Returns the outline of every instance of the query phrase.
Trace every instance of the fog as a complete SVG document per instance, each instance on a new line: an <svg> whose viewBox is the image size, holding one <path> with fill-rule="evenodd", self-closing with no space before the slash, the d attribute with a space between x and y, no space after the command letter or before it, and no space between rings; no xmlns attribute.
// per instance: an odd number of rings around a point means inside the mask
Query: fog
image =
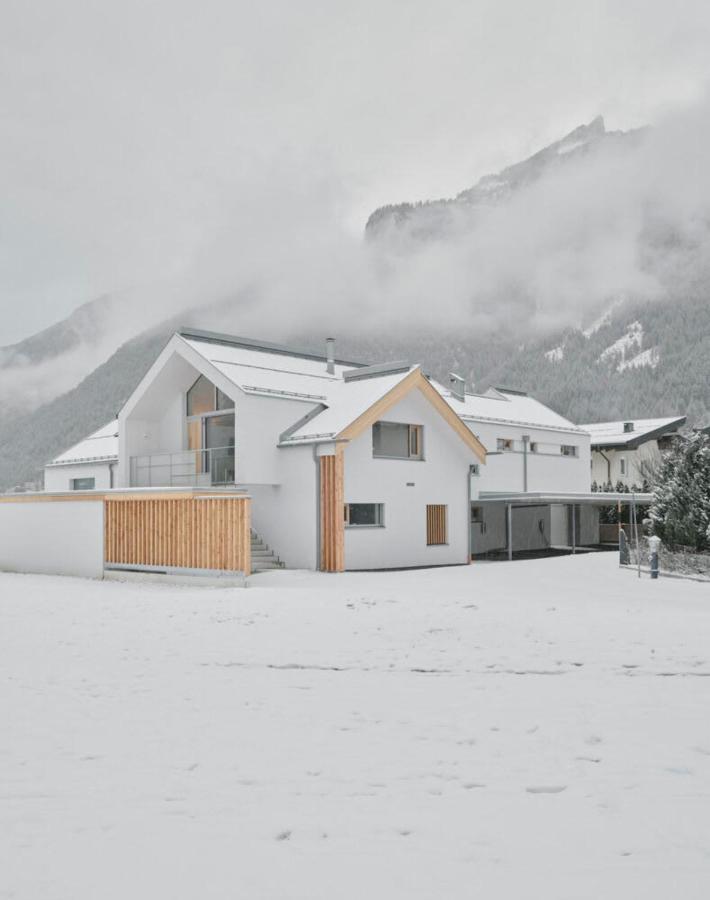
<svg viewBox="0 0 710 900"><path fill-rule="evenodd" d="M534 266L533 281L568 297L567 306L585 290L586 262L599 280L598 258L610 250L599 243L584 261L550 237L543 248L525 241L507 241L514 285L499 281L496 259L512 217L490 224L491 260L484 244L426 250L416 263L391 269L388 260L370 260L360 246L362 227L371 210L382 203L453 195L485 174L521 159L600 112L611 129L656 124L672 110L696 103L710 74L710 10L701 0L679 0L671 10L659 0L623 4L512 0L445 0L435 5L419 0L363 0L358 4L266 0L258 5L229 0L96 3L74 0L52 5L40 0L3 0L0 51L0 345L10 345L103 293L161 298L239 289L244 281L269 279L269 294L285 316L330 314L335 304L345 319L356 310L392 319L434 300L446 314L485 317L492 297L516 297L538 249L550 250L546 263ZM562 304L548 298L540 323ZM634 267L626 258L613 259L614 272ZM628 279L613 277L610 288Z"/></svg>

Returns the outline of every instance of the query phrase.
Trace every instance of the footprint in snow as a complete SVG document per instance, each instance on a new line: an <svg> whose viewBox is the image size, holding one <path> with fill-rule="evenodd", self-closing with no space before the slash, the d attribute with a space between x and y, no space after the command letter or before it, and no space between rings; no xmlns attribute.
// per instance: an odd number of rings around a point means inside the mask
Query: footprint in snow
<svg viewBox="0 0 710 900"><path fill-rule="evenodd" d="M526 787L526 792L533 794L557 794L566 790L567 785L552 785L548 786L530 786Z"/></svg>
<svg viewBox="0 0 710 900"><path fill-rule="evenodd" d="M292 832L289 830L285 830L276 835L276 841L286 841L290 839Z"/></svg>

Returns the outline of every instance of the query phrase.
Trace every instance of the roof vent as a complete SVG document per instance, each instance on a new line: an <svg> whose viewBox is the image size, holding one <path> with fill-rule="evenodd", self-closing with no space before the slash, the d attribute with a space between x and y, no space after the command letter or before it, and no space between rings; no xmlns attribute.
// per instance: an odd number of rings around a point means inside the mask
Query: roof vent
<svg viewBox="0 0 710 900"><path fill-rule="evenodd" d="M623 429L624 433L630 433L634 432L634 423L635 422L632 421L628 422L624 422L623 425Z"/></svg>
<svg viewBox="0 0 710 900"><path fill-rule="evenodd" d="M330 374L334 374L335 370L335 338L326 338L326 350L327 372Z"/></svg>
<svg viewBox="0 0 710 900"><path fill-rule="evenodd" d="M457 399L461 401L465 401L465 379L453 372L449 374L449 382L452 395Z"/></svg>

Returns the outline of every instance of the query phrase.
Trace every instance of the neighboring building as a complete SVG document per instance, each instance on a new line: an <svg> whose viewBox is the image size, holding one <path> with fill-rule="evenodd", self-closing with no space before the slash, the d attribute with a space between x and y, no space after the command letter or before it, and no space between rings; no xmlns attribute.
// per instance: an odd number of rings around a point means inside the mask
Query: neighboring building
<svg viewBox="0 0 710 900"><path fill-rule="evenodd" d="M442 392L465 423L481 440L487 451L487 466L479 468L472 493L471 520L471 554L477 556L503 553L512 547L518 552L537 552L577 545L595 545L599 543L599 519L597 507L583 502L583 495L589 491L590 445L588 433L524 392L494 387L481 396L463 392L461 380L452 375L451 389Z"/></svg>
<svg viewBox="0 0 710 900"><path fill-rule="evenodd" d="M584 514L542 501L517 509L513 525L508 504L496 501L496 494L581 494L589 491L589 434L522 392L494 388L484 395L466 394L462 380L452 375L450 389L427 377L418 366L402 362L372 366L335 359L333 341L324 355L304 353L269 343L185 329L175 334L119 413L117 420L46 466L47 490L86 486L126 488L239 486L250 493L252 528L288 566L331 570L440 565L468 562L470 555L501 550L510 544L509 533L521 535L521 549L537 550L560 544L581 543ZM590 543L596 543L596 512L590 509Z"/></svg>
<svg viewBox="0 0 710 900"><path fill-rule="evenodd" d="M591 480L593 489L614 490L621 484L625 489L643 491L647 481L648 469L658 463L664 450L669 448L686 420L685 416L662 418L593 423L580 426L590 434L592 455Z"/></svg>
<svg viewBox="0 0 710 900"><path fill-rule="evenodd" d="M118 462L118 420L114 420L64 452L44 467L44 491L57 491L107 489L114 487L115 473Z"/></svg>

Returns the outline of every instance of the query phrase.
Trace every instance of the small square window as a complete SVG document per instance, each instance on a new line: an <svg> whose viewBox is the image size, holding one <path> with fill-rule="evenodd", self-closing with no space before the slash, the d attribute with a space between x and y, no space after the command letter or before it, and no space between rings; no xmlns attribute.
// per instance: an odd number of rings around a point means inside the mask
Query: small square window
<svg viewBox="0 0 710 900"><path fill-rule="evenodd" d="M91 490L95 489L95 477L80 477L78 478L71 479L70 484L70 489L76 491Z"/></svg>
<svg viewBox="0 0 710 900"><path fill-rule="evenodd" d="M507 438L497 438L497 450L507 452L512 451L514 447L513 439Z"/></svg>
<svg viewBox="0 0 710 900"><path fill-rule="evenodd" d="M560 448L561 455L568 457L577 457L578 453L578 448L574 445L562 445Z"/></svg>
<svg viewBox="0 0 710 900"><path fill-rule="evenodd" d="M383 527L384 523L384 504L378 503L350 503L345 505L345 523L347 527Z"/></svg>
<svg viewBox="0 0 710 900"><path fill-rule="evenodd" d="M375 423L372 428L373 448L373 456L382 458L413 459L421 460L423 456L423 426L380 421Z"/></svg>
<svg viewBox="0 0 710 900"><path fill-rule="evenodd" d="M531 453L537 453L538 451L538 443L536 442L531 442L529 445L529 449Z"/></svg>
<svg viewBox="0 0 710 900"><path fill-rule="evenodd" d="M470 472L471 476L477 477L480 476L480 465L478 464L472 464L470 467Z"/></svg>

